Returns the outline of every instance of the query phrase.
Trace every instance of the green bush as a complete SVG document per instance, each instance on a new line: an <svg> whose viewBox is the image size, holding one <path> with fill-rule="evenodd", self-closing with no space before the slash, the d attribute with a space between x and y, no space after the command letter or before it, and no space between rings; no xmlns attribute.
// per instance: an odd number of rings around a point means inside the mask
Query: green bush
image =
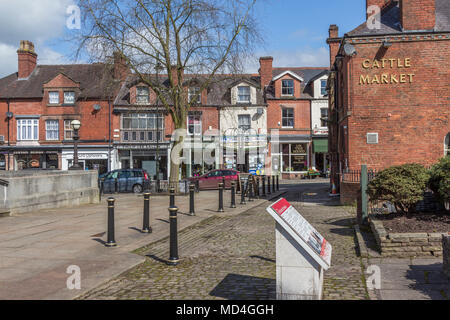
<svg viewBox="0 0 450 320"><path fill-rule="evenodd" d="M392 202L398 212L408 213L414 211L418 201L423 200L423 195L427 187L429 179L429 172L426 168L419 164L407 164L399 166L394 166L386 169L378 173L374 179L369 183L367 193L371 200L379 200Z"/></svg>
<svg viewBox="0 0 450 320"><path fill-rule="evenodd" d="M439 199L443 203L450 202L450 156L445 156L447 157L441 158L439 162L432 167L430 171L430 177L429 184L430 188Z"/></svg>

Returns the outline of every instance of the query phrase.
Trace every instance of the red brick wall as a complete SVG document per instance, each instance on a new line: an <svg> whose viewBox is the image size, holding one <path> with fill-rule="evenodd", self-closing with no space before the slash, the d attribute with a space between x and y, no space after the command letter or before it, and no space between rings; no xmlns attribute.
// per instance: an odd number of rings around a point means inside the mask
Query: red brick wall
<svg viewBox="0 0 450 320"><path fill-rule="evenodd" d="M310 134L310 120L311 116L310 111L310 100L299 100L295 101L291 100L268 100L267 117L267 127L270 133L270 129L279 129L281 135L292 134ZM282 129L282 109L281 105L290 108L294 108L294 129ZM280 122L280 126L278 126L278 122Z"/></svg>
<svg viewBox="0 0 450 320"><path fill-rule="evenodd" d="M402 69L394 65L391 69L389 61L386 68L365 69L361 66L365 59L373 59L379 53L380 47L379 43L356 45L358 53L347 67L351 76L346 93L351 97L348 104L352 113L348 120L349 166L353 169L358 169L361 164L366 164L371 168L379 169L400 164L414 162L430 165L443 156L444 149L443 145L445 136L450 130L450 85L448 80L450 76L450 41L425 41L394 43L383 56L387 59L391 58L400 59L410 58L410 67L405 67L405 61L401 60ZM400 83L360 85L360 75L385 74L414 74L412 84L409 76L404 77L405 83ZM366 143L366 136L367 132L379 132L379 143L372 145Z"/></svg>
<svg viewBox="0 0 450 320"><path fill-rule="evenodd" d="M277 98L281 98L282 96L282 80L293 80L294 82L294 96L292 97L299 98L301 97L301 82L288 74L287 74L274 82L275 93L275 97Z"/></svg>
<svg viewBox="0 0 450 320"><path fill-rule="evenodd" d="M435 26L435 0L400 0L400 19L404 30L432 30Z"/></svg>

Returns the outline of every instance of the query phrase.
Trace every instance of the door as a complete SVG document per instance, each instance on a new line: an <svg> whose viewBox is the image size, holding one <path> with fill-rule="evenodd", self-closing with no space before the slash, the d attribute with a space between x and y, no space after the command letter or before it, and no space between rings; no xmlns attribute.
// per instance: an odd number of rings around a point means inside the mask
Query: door
<svg viewBox="0 0 450 320"><path fill-rule="evenodd" d="M118 182L119 188L119 192L128 192L132 190L133 182L131 178L131 171L129 170L124 170L119 172Z"/></svg>
<svg viewBox="0 0 450 320"><path fill-rule="evenodd" d="M103 188L105 193L111 193L115 192L115 180L118 176L118 172L117 171L113 171L105 177Z"/></svg>

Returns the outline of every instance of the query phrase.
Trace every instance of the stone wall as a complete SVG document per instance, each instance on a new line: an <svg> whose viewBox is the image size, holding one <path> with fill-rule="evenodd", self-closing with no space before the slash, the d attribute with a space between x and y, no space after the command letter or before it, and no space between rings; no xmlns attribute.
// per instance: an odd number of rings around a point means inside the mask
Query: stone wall
<svg viewBox="0 0 450 320"><path fill-rule="evenodd" d="M442 242L442 237L443 233L388 233L380 220L371 219L370 224L371 228L381 252L382 256L399 257L431 256L442 256L443 251Z"/></svg>
<svg viewBox="0 0 450 320"><path fill-rule="evenodd" d="M99 199L98 179L98 175L97 171L22 171L20 172L4 172L0 174L0 179L5 182L0 185L0 212L8 213L11 215L20 213L31 212L35 210L79 205L90 203L98 203Z"/></svg>
<svg viewBox="0 0 450 320"><path fill-rule="evenodd" d="M443 271L450 279L450 233L447 233L442 236L443 256Z"/></svg>

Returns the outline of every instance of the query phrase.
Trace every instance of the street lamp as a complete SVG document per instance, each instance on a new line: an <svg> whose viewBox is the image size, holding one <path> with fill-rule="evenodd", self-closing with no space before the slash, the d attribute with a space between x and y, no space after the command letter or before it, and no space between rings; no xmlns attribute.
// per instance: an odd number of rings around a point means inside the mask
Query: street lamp
<svg viewBox="0 0 450 320"><path fill-rule="evenodd" d="M81 126L81 122L78 120L74 120L71 122L71 126L73 130L74 149L73 160L73 165L68 169L71 170L81 170L82 168L79 163L78 160L78 146L79 134L78 132Z"/></svg>

